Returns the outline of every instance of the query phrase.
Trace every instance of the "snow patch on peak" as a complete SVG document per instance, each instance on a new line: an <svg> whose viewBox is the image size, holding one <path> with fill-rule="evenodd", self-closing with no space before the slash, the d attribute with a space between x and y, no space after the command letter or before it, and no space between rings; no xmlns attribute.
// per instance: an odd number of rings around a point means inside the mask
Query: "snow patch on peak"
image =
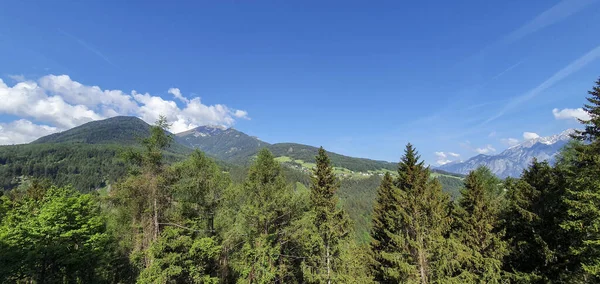
<svg viewBox="0 0 600 284"><path fill-rule="evenodd" d="M571 139L570 135L575 133L575 129L567 129L559 134L543 137L539 137L532 139L527 140L523 142L510 147L506 150L512 150L520 148L532 148L535 144L539 143L547 145L552 145L560 141L567 141Z"/></svg>

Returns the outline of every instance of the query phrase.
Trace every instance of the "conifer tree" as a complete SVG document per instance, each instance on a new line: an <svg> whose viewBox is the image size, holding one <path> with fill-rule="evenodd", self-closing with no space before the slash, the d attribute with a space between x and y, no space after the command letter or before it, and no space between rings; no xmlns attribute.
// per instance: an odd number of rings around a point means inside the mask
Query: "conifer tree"
<svg viewBox="0 0 600 284"><path fill-rule="evenodd" d="M340 185L326 152L321 146L315 159L317 164L313 170L310 189L310 195L313 223L319 240L318 244L304 262L305 267L306 281L320 283L329 283L336 282L338 271L341 267L340 258L340 254L341 246L347 239L350 229L349 219L343 209L338 209L337 205L338 199L336 193Z"/></svg>
<svg viewBox="0 0 600 284"><path fill-rule="evenodd" d="M600 136L600 78L595 82L596 85L587 93L590 95L587 99L588 103L584 105L583 110L591 117L588 119L579 119L580 122L585 126L585 130L581 131L577 131L574 136L580 140L586 141L590 142L597 141Z"/></svg>
<svg viewBox="0 0 600 284"><path fill-rule="evenodd" d="M564 194L564 180L560 172L553 168L546 162L539 162L535 159L518 180L510 179L506 180L507 196L507 207L502 216L503 227L506 231L505 237L508 242L510 252L505 261L505 269L511 273L519 281L524 281L532 283L546 283L560 280L564 271L568 269L568 261L566 261L565 256L569 241L564 235L560 225L566 211L563 200Z"/></svg>
<svg viewBox="0 0 600 284"><path fill-rule="evenodd" d="M116 191L111 193L113 200L121 210L122 217L130 219L131 230L129 230L132 244L132 258L141 269L150 266L153 258L146 251L159 236L161 227L160 223L169 200L168 181L164 175L166 167L163 155L163 151L169 146L173 139L167 131L169 124L164 116L160 116L155 125L150 128L150 136L145 138L141 141L144 148L143 152L130 151L125 153L125 158L133 165L130 176L122 182L116 185Z"/></svg>
<svg viewBox="0 0 600 284"><path fill-rule="evenodd" d="M462 244L466 249L466 258L463 262L458 278L464 282L485 283L500 283L503 257L507 254L507 245L502 239L503 233L499 231L499 214L500 208L499 185L501 181L497 178L485 167L481 167L471 172L465 177L465 188L461 191L461 195L455 215L455 225L456 229L454 234L455 240Z"/></svg>
<svg viewBox="0 0 600 284"><path fill-rule="evenodd" d="M585 131L579 131L575 137L590 143L575 145L575 157L572 161L571 166L567 168L567 193L565 199L568 215L561 227L566 230L570 241L570 253L571 261L579 264L583 272L583 280L589 282L600 282L600 209L600 161L600 78L592 90L588 92L591 96L587 98L589 103L584 105L584 110L590 115L590 120L580 120L585 126Z"/></svg>
<svg viewBox="0 0 600 284"><path fill-rule="evenodd" d="M431 283L449 281L451 267L446 257L450 252L447 237L449 232L452 219L449 215L449 196L442 192L440 183L435 179L430 179L430 171L424 164L411 144L407 144L404 156L399 163L398 178L394 182L396 189L389 185L389 176L385 178L379 190L377 203L375 207L373 236L374 240L375 260L379 262L375 267L377 280L392 283L398 282L421 283ZM382 224L389 224L389 227L382 227Z"/></svg>
<svg viewBox="0 0 600 284"><path fill-rule="evenodd" d="M237 219L238 225L229 234L233 236L239 236L241 240L236 242L241 248L231 247L232 250L237 249L233 265L236 272L243 283L294 283L297 277L298 259L298 252L292 247L293 243L289 239L289 228L291 223L298 219L301 214L297 209L298 205L294 197L292 188L286 184L281 167L272 154L266 148L259 152L257 159L251 167L243 187L240 206Z"/></svg>
<svg viewBox="0 0 600 284"><path fill-rule="evenodd" d="M401 261L406 257L402 254L402 249L395 240L399 238L398 234L401 230L400 225L397 206L402 193L394 186L394 181L390 173L386 172L380 185L377 192L377 198L374 206L372 230L371 234L372 238L371 249L373 256L375 262L373 268L375 280L381 283L396 283L404 279L401 265Z"/></svg>

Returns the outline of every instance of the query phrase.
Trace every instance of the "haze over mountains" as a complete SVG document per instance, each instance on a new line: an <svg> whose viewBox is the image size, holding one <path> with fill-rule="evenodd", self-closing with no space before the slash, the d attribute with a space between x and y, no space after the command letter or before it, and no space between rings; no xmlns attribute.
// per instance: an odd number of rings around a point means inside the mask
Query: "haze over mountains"
<svg viewBox="0 0 600 284"><path fill-rule="evenodd" d="M571 139L570 135L574 133L575 129L568 129L559 134L545 137L539 137L531 139L510 147L499 154L495 155L489 155L481 154L473 157L465 161L449 163L438 167L438 169L454 173L466 174L480 166L487 166L493 173L502 178L509 177L518 177L521 173L531 162L535 158L540 161L547 160L551 163L553 162L560 149L564 147Z"/></svg>

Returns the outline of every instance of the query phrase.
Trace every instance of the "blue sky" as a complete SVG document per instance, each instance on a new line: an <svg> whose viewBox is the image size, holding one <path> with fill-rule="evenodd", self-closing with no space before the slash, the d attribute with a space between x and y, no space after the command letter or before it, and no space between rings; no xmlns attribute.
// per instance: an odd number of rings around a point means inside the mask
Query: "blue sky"
<svg viewBox="0 0 600 284"><path fill-rule="evenodd" d="M139 116L151 123L159 113L168 115L177 131L205 123L226 124L269 142L296 142L325 147L329 150L349 155L394 161L399 159L407 142L413 143L428 163L435 164L468 158L479 153L495 154L527 137L551 135L579 124L572 118L584 115L579 110L589 89L600 75L600 0L538 1L172 1L9 1L3 1L0 14L0 144L21 143L92 120L120 114Z"/></svg>

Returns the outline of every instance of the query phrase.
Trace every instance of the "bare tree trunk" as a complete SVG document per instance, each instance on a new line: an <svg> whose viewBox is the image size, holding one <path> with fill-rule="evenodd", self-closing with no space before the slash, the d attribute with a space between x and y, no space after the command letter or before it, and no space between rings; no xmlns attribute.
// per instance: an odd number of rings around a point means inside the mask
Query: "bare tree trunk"
<svg viewBox="0 0 600 284"><path fill-rule="evenodd" d="M331 278L330 257L330 249L329 242L327 242L326 245L326 254L327 272L327 279L328 279L327 283L330 284L331 284Z"/></svg>
<svg viewBox="0 0 600 284"><path fill-rule="evenodd" d="M157 185L153 185L153 219L154 225L153 240L157 240L158 238L159 232L158 203Z"/></svg>
<svg viewBox="0 0 600 284"><path fill-rule="evenodd" d="M419 269L420 273L421 283L425 284L428 283L427 275L426 271L427 261L424 250L424 247L423 238L421 234L419 237L420 248L418 248L418 255Z"/></svg>

